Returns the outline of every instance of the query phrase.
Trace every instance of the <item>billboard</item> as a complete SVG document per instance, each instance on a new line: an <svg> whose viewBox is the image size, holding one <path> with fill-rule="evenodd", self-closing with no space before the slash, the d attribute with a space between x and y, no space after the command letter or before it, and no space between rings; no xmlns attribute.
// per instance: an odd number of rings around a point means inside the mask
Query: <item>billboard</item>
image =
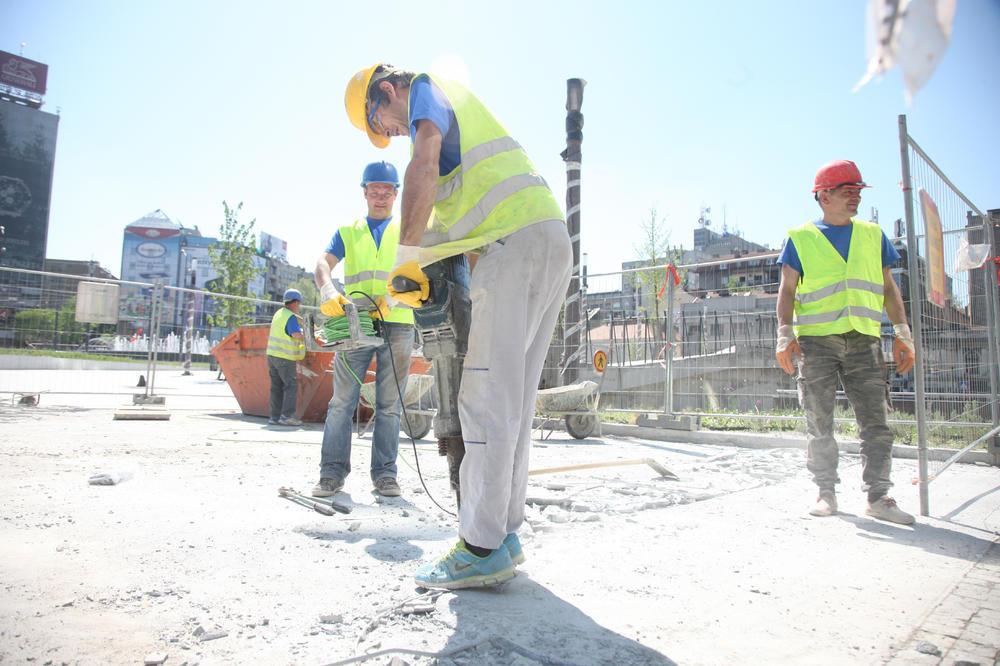
<svg viewBox="0 0 1000 666"><path fill-rule="evenodd" d="M262 253L267 256L287 262L287 242L281 239L264 232L260 232L260 248Z"/></svg>
<svg viewBox="0 0 1000 666"><path fill-rule="evenodd" d="M41 270L46 251L50 201L58 121L58 116L19 104L0 100L0 225L5 228L3 244L6 248L0 259L4 266Z"/></svg>
<svg viewBox="0 0 1000 666"><path fill-rule="evenodd" d="M161 220L148 216L125 228L123 241L121 279L127 281L153 283L158 280L167 285L178 286L181 256L181 226L171 223L169 219ZM148 317L151 300L150 288L143 288L128 284L121 292L119 316L125 320L142 320ZM172 303L164 302L164 311L168 313ZM169 301L174 293L168 292L164 301ZM152 224L143 224L146 220L153 220Z"/></svg>
<svg viewBox="0 0 1000 666"><path fill-rule="evenodd" d="M46 90L47 70L47 65L4 51L0 51L0 83L39 95L44 95Z"/></svg>

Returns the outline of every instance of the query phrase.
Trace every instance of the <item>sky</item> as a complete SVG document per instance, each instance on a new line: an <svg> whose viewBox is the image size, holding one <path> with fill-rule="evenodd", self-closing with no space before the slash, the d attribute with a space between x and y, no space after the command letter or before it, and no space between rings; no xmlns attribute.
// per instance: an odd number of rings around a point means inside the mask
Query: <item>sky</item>
<svg viewBox="0 0 1000 666"><path fill-rule="evenodd" d="M223 220L222 202L239 203L258 229L287 240L289 261L311 270L335 230L366 213L359 182L365 164L385 158L404 170L410 146L404 137L380 152L348 122L343 103L344 87L352 74L380 60L415 71L437 70L465 81L524 148L563 206L566 78L585 78L581 242L591 274L612 271L640 255L642 222L654 207L665 218L672 244L689 247L701 206L711 207L712 229L738 230L751 240L777 248L788 229L818 215L810 191L816 168L833 159L854 159L868 184L861 210L866 218L874 206L885 231L903 214L897 115L905 112L911 135L979 209L1000 208L1000 0L958 0L951 42L933 77L908 106L898 69L852 94L866 67L866 3L859 0L724 2L471 1L350 3L317 1L252 2L0 0L0 48L49 65L44 110L60 114L47 257L98 261L118 275L124 227L155 209L213 236Z"/></svg>

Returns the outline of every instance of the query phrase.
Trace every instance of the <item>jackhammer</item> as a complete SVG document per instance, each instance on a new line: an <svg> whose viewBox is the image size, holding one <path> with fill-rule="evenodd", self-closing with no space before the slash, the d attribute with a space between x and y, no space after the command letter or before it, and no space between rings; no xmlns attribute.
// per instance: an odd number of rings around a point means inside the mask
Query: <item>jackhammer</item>
<svg viewBox="0 0 1000 666"><path fill-rule="evenodd" d="M461 502L459 472L465 450L458 410L458 398L461 382L463 362L468 348L468 339L471 316L471 303L469 291L469 266L465 255L458 255L430 264L422 269L428 278L430 287L428 298L421 307L413 310L415 328L423 348L424 357L431 361L438 398L438 408L433 420L433 429L438 441L438 454L447 458L450 480L458 506ZM392 287L398 292L419 291L418 284L404 276L393 277Z"/></svg>

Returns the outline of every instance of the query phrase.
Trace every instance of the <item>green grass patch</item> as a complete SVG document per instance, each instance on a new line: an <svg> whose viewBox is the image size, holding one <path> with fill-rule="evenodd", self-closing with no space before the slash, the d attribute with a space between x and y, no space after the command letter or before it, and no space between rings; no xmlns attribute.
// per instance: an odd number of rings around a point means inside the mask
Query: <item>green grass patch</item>
<svg viewBox="0 0 1000 666"><path fill-rule="evenodd" d="M928 446L938 448L962 449L990 429L974 422L989 422L989 416L981 403L967 402L961 413L949 416L933 411L928 414L929 422L947 422L947 425L929 425L927 431ZM748 418L737 415L699 416L700 427L707 430L754 432L791 432L806 433L805 420L754 418ZM849 419L835 422L835 435L859 440L859 429L852 410L839 407L834 412L835 419ZM903 424L889 423L896 444L916 446L918 438L916 422ZM766 412L759 412L757 416L805 416L800 410L773 410ZM908 415L890 412L890 418L904 418Z"/></svg>
<svg viewBox="0 0 1000 666"><path fill-rule="evenodd" d="M140 365L147 364L147 358L135 358L113 354L90 353L74 351L37 350L9 348L0 348L0 355L45 357L101 361L125 362ZM165 361L158 358L156 367L171 366L182 367L183 361ZM193 361L191 365L192 369L209 370L209 363Z"/></svg>

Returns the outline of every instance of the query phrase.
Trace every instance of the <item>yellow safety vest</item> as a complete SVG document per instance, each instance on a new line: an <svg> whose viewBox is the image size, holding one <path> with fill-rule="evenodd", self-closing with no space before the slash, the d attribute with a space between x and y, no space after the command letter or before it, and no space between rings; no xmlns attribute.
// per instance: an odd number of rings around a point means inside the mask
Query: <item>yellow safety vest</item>
<svg viewBox="0 0 1000 666"><path fill-rule="evenodd" d="M297 315L287 308L282 306L272 317L266 354L270 356L296 361L303 359L305 355L305 349L304 342L293 338L285 332L285 327L290 318Z"/></svg>
<svg viewBox="0 0 1000 666"><path fill-rule="evenodd" d="M564 216L545 180L538 174L523 149L474 95L460 84L427 75L442 91L453 109L460 132L460 164L447 175L439 177L432 217L422 239L421 265L434 261L473 250L535 223L555 219L564 221Z"/></svg>
<svg viewBox="0 0 1000 666"><path fill-rule="evenodd" d="M814 223L810 222L793 229L789 233L803 267L803 274L795 296L794 311L794 329L796 336L825 336L855 331L875 337L880 337L883 305L882 232L878 224L852 219L853 229L846 261Z"/></svg>
<svg viewBox="0 0 1000 666"><path fill-rule="evenodd" d="M387 293L387 281L395 261L401 226L394 220L389 223L384 230L378 248L375 243L366 220L360 218L351 225L340 228L339 232L345 248L344 269L344 283L346 296L354 302L360 311L370 311L375 307L368 299L352 292L359 291L371 297L374 301ZM383 321L413 325L413 309L402 307L393 307Z"/></svg>

